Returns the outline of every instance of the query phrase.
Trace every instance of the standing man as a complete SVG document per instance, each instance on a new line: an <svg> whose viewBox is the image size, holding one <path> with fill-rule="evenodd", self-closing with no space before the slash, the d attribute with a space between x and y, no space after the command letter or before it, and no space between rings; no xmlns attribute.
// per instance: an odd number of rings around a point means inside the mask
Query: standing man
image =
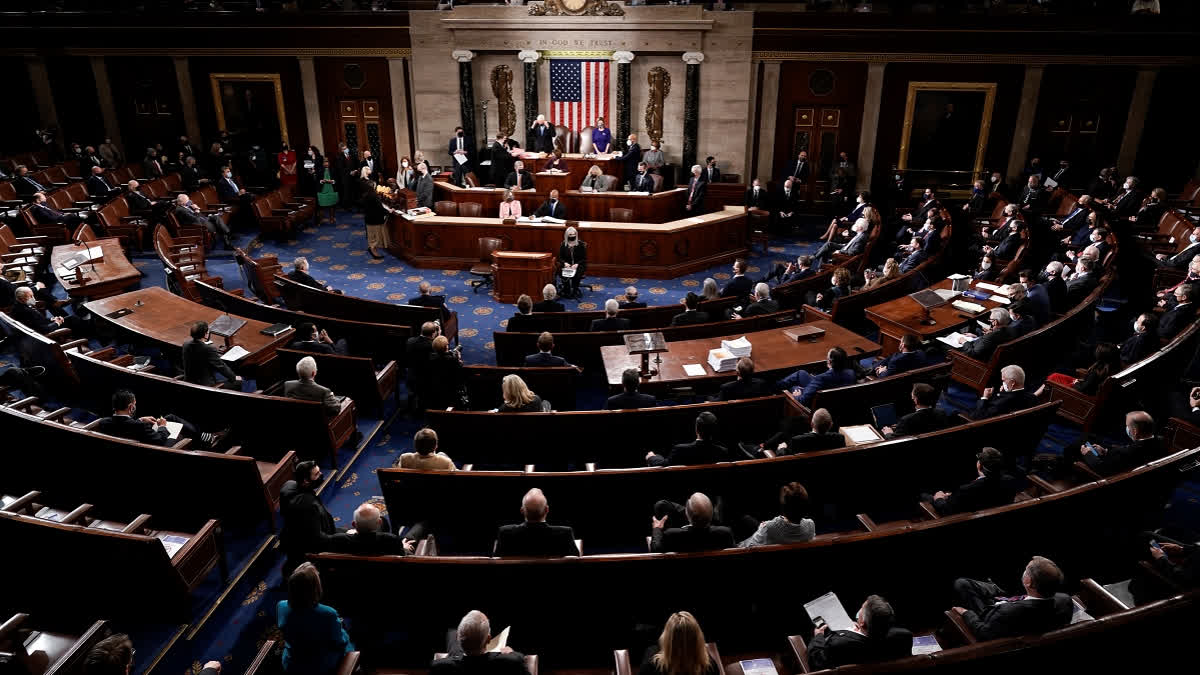
<svg viewBox="0 0 1200 675"><path fill-rule="evenodd" d="M691 172L692 176L689 182L687 200L685 206L687 213L691 215L695 215L702 212L707 183L702 176L702 168L698 165L693 165Z"/></svg>
<svg viewBox="0 0 1200 675"><path fill-rule="evenodd" d="M627 138L626 149L619 159L623 164L625 181L632 185L635 175L638 171L639 163L641 163L641 158L642 150L638 142L636 133L631 133Z"/></svg>
<svg viewBox="0 0 1200 675"><path fill-rule="evenodd" d="M416 184L417 203L418 207L433 208L433 203L434 189L432 176L430 175L427 163L422 162L417 165L418 178Z"/></svg>
<svg viewBox="0 0 1200 675"><path fill-rule="evenodd" d="M556 133L555 128L548 123L544 114L539 114L531 127L529 138L530 150L533 152L539 152L548 153L552 152Z"/></svg>
<svg viewBox="0 0 1200 675"><path fill-rule="evenodd" d="M717 163L716 158L712 156L708 156L705 161L706 163L702 177L706 182L711 183L720 182L720 172Z"/></svg>
<svg viewBox="0 0 1200 675"><path fill-rule="evenodd" d="M338 142L338 152L334 157L333 162L336 175L336 183L340 188L340 199L342 208L352 208L357 199L357 180L351 180L353 174L358 172L359 162L355 153L349 148L345 142Z"/></svg>
<svg viewBox="0 0 1200 675"><path fill-rule="evenodd" d="M365 149L363 153L359 168L368 167L373 180L378 184L386 184L386 174L382 160L375 158L370 149Z"/></svg>

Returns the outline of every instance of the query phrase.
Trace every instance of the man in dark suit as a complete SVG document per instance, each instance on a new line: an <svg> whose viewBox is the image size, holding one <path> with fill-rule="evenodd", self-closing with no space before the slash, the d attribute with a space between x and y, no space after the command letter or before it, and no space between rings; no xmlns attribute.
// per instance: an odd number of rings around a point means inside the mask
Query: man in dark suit
<svg viewBox="0 0 1200 675"><path fill-rule="evenodd" d="M157 152L154 148L149 148L143 161L143 177L149 180L152 180L163 177L164 173L163 167Z"/></svg>
<svg viewBox="0 0 1200 675"><path fill-rule="evenodd" d="M750 297L751 303L739 312L731 312L731 318L736 319L771 314L780 310L780 306L778 302L770 297L770 288L765 282L760 282L754 286L754 290Z"/></svg>
<svg viewBox="0 0 1200 675"><path fill-rule="evenodd" d="M126 185L126 190L123 195L132 214L150 215L156 204L139 191L139 183L135 180L130 180Z"/></svg>
<svg viewBox="0 0 1200 675"><path fill-rule="evenodd" d="M753 282L745 274L748 265L745 260L740 258L735 260L732 268L733 276L721 291L721 297L733 297L745 299L749 296L753 288Z"/></svg>
<svg viewBox="0 0 1200 675"><path fill-rule="evenodd" d="M549 332L542 332L539 336L537 342L539 352L535 354L527 355L524 362L525 367L563 367L572 365L563 358L552 354L554 346L554 340L553 335Z"/></svg>
<svg viewBox="0 0 1200 675"><path fill-rule="evenodd" d="M1196 291L1195 284L1185 283L1176 287L1174 291L1175 305L1160 317L1158 329L1159 337L1165 341L1171 340L1195 319L1196 309L1194 302Z"/></svg>
<svg viewBox="0 0 1200 675"><path fill-rule="evenodd" d="M425 208L432 209L434 205L434 181L426 162L421 162L417 167L417 177L415 190L417 197L417 204L418 208Z"/></svg>
<svg viewBox="0 0 1200 675"><path fill-rule="evenodd" d="M532 311L541 313L550 312L565 312L566 308L562 303L557 301L557 290L553 284L546 284L542 290L543 300L533 305Z"/></svg>
<svg viewBox="0 0 1200 675"><path fill-rule="evenodd" d="M684 312L673 317L671 321L671 326L695 325L709 322L710 318L707 312L702 312L698 310L700 302L700 297L690 291L684 299L684 304L686 308Z"/></svg>
<svg viewBox="0 0 1200 675"><path fill-rule="evenodd" d="M986 641L1000 638L1043 633L1069 625L1073 611L1073 604L1069 596L1058 591L1063 582L1062 572L1051 560L1036 555L1026 567L1022 577L1025 595L1013 597L1001 597L1002 590L994 583L962 578L955 581L954 588L960 604L951 609L961 616L978 641Z"/></svg>
<svg viewBox="0 0 1200 675"><path fill-rule="evenodd" d="M492 638L488 619L481 611L473 610L464 616L447 648L447 657L433 661L429 669L430 675L529 675L524 664L525 656L506 646L496 652L487 652L487 646Z"/></svg>
<svg viewBox="0 0 1200 675"><path fill-rule="evenodd" d="M524 165L522 161L518 160L513 165L513 171L509 172L506 177L504 183L504 187L514 190L530 190L534 189L534 180L532 174L528 171L524 169Z"/></svg>
<svg viewBox="0 0 1200 675"><path fill-rule="evenodd" d="M655 193L655 182L648 169L647 165L643 162L638 162L636 169L636 174L631 179L631 190L636 192Z"/></svg>
<svg viewBox="0 0 1200 675"><path fill-rule="evenodd" d="M1161 341L1158 334L1158 317L1151 312L1141 313L1134 321L1133 328L1133 334L1120 344L1120 356L1122 363L1127 366L1140 361L1160 349Z"/></svg>
<svg viewBox="0 0 1200 675"><path fill-rule="evenodd" d="M544 114L539 114L532 126L528 136L528 142L530 151L535 152L543 152L548 154L553 151L556 132L556 128L547 121Z"/></svg>
<svg viewBox="0 0 1200 675"><path fill-rule="evenodd" d="M770 199L766 189L761 186L760 179L754 177L751 187L746 190L744 196L744 204L747 208L768 211L770 210Z"/></svg>
<svg viewBox="0 0 1200 675"><path fill-rule="evenodd" d="M122 389L115 392L112 398L112 416L99 419L96 430L102 433L150 445L165 446L172 444L167 422L174 422L183 425L179 436L199 441L207 447L214 447L224 434L201 433L192 424L176 416L154 417L150 416L136 417L136 397L131 391Z"/></svg>
<svg viewBox="0 0 1200 675"><path fill-rule="evenodd" d="M370 556L411 554L415 545L414 540L404 539L390 532L381 531L382 519L379 508L370 503L364 503L354 511L352 528L346 532L333 534L326 539L326 550L331 552Z"/></svg>
<svg viewBox="0 0 1200 675"><path fill-rule="evenodd" d="M16 174L12 181L13 186L17 194L21 196L31 196L39 192L46 192L47 188L35 180L29 173L28 168L24 165L18 165L16 168Z"/></svg>
<svg viewBox="0 0 1200 675"><path fill-rule="evenodd" d="M1050 321L1052 313L1051 304L1046 285L1038 283L1032 270L1025 269L1018 273L1019 282L1026 290L1026 300L1033 317L1039 326L1043 326Z"/></svg>
<svg viewBox="0 0 1200 675"><path fill-rule="evenodd" d="M589 330L593 332L602 331L611 331L626 330L630 328L630 319L617 317L620 310L618 301L611 298L605 302L605 318L593 320L590 325Z"/></svg>
<svg viewBox="0 0 1200 675"><path fill-rule="evenodd" d="M512 556L539 557L577 556L581 554L575 542L575 538L571 527L550 525L546 521L549 509L547 499L539 488L533 488L526 493L522 501L521 512L525 521L519 524L502 526L498 531L494 555L498 557Z"/></svg>
<svg viewBox="0 0 1200 675"><path fill-rule="evenodd" d="M854 235L847 243L839 246L833 238L826 242L813 256L814 259L827 260L832 259L832 253L836 252L848 256L854 256L864 252L869 238L867 220L859 219L850 227Z"/></svg>
<svg viewBox="0 0 1200 675"><path fill-rule="evenodd" d="M922 198L922 202L915 212L903 214L900 219L905 225L916 224L922 224L926 222L930 215L938 212L940 205L932 188L926 188L923 193ZM908 238L905 231L909 227L902 227L899 232L897 238L897 243L906 243Z"/></svg>
<svg viewBox="0 0 1200 675"><path fill-rule="evenodd" d="M387 175L382 159L374 157L370 149L363 149L362 158L359 164L359 169L366 168L370 168L369 176L379 184L381 185L385 184Z"/></svg>
<svg viewBox="0 0 1200 675"><path fill-rule="evenodd" d="M74 333L81 335L90 335L93 331L90 319L85 319L78 316L58 313L53 316L47 317L46 310L37 308L37 299L35 289L28 286L18 286L14 292L14 303L11 312L12 318L42 335L46 335L63 327L69 328ZM46 305L51 308L57 305Z"/></svg>
<svg viewBox="0 0 1200 675"><path fill-rule="evenodd" d="M1139 179L1133 176L1128 176L1125 180L1122 193L1105 203L1111 215L1110 220L1127 220L1138 212L1144 197L1144 193L1138 189Z"/></svg>
<svg viewBox="0 0 1200 675"><path fill-rule="evenodd" d="M800 205L801 200L799 187L789 175L772 200L775 211L773 211L776 229L791 229L795 224L795 215Z"/></svg>
<svg viewBox="0 0 1200 675"><path fill-rule="evenodd" d="M1069 309L1083 302L1098 286L1099 282L1094 271L1096 263L1089 258L1080 257L1076 263L1075 274L1066 284L1065 308Z"/></svg>
<svg viewBox="0 0 1200 675"><path fill-rule="evenodd" d="M208 178L203 177L201 170L197 165L195 157L189 154L185 158L184 164L180 171L182 184L185 190L194 190L198 189L209 182Z"/></svg>
<svg viewBox="0 0 1200 675"><path fill-rule="evenodd" d="M623 392L608 398L604 409L610 410L637 409L655 407L657 399L652 395L639 393L638 388L640 384L640 371L634 367L623 370L622 377Z"/></svg>
<svg viewBox="0 0 1200 675"><path fill-rule="evenodd" d="M1022 299L1011 303L1007 309L1012 320L1009 326L1010 339L1014 339L1028 334L1038 329L1039 325L1032 312L1032 304L1026 299Z"/></svg>
<svg viewBox="0 0 1200 675"><path fill-rule="evenodd" d="M1066 300L1066 282L1062 277L1063 263L1056 261L1052 261L1045 266L1043 281L1050 304L1051 313L1056 314L1063 313L1067 309Z"/></svg>
<svg viewBox="0 0 1200 675"><path fill-rule="evenodd" d="M491 163L491 183L500 186L514 166L514 158L511 152L516 142L506 138L504 134L499 133L487 148Z"/></svg>
<svg viewBox="0 0 1200 675"><path fill-rule="evenodd" d="M298 283L314 288L334 292L333 287L323 284L309 274L310 266L308 260L304 257L296 257L293 262L293 270L287 274L287 278Z"/></svg>
<svg viewBox="0 0 1200 675"><path fill-rule="evenodd" d="M914 407L914 412L908 414L897 420L895 427L885 426L879 431L887 438L898 436L916 435L940 430L953 425L954 421L950 416L935 407L939 396L938 391L932 386L926 383L915 383L912 389L911 396Z"/></svg>
<svg viewBox="0 0 1200 675"><path fill-rule="evenodd" d="M280 539L286 558L283 568L285 579L303 561L307 553L323 552L328 549L328 538L338 532L333 517L314 490L321 485L323 475L320 467L315 461L305 460L296 465L293 479L285 483L280 492L280 510L283 522L280 532Z"/></svg>
<svg viewBox="0 0 1200 675"><path fill-rule="evenodd" d="M30 212L34 217L35 221L40 224L62 224L72 231L85 219L74 213L65 213L49 206L45 193L38 192L33 195L33 203L30 207Z"/></svg>
<svg viewBox="0 0 1200 675"><path fill-rule="evenodd" d="M440 309L442 321L444 322L450 317L450 311L446 306L446 300L444 295L431 295L432 286L426 281L421 281L418 287L419 295L408 300L407 304L426 307L434 307Z"/></svg>
<svg viewBox="0 0 1200 675"><path fill-rule="evenodd" d="M558 219L565 220L567 216L565 208L559 197L559 193L556 188L549 193L549 199L545 202L535 211L534 216L541 218L544 217L552 217Z"/></svg>
<svg viewBox="0 0 1200 675"><path fill-rule="evenodd" d="M879 377L887 377L900 374L926 366L931 364L925 353L921 348L921 339L913 333L907 333L901 339L899 345L899 351L877 363L875 367L875 374Z"/></svg>
<svg viewBox="0 0 1200 675"><path fill-rule="evenodd" d="M350 149L345 142L339 142L338 151L331 159L331 163L335 180L335 185L340 186L340 200L343 207L350 207L358 202L358 182L355 175L358 171L360 163L356 152Z"/></svg>
<svg viewBox="0 0 1200 675"><path fill-rule="evenodd" d="M700 165L694 165L691 172L693 174L689 180L685 205L685 211L690 215L695 215L701 213L703 209L707 183L703 178Z"/></svg>
<svg viewBox="0 0 1200 675"><path fill-rule="evenodd" d="M310 356L300 359L296 366L297 379L284 382L283 393L288 398L320 402L327 416L333 416L339 413L346 398L337 396L328 388L316 383L317 366L314 358Z"/></svg>
<svg viewBox="0 0 1200 675"><path fill-rule="evenodd" d="M639 171L639 167L642 157L642 149L638 142L637 133L631 133L627 138L626 148L622 154L616 159L622 163L625 179L632 184L633 178Z"/></svg>
<svg viewBox="0 0 1200 675"><path fill-rule="evenodd" d="M252 202L254 197L234 181L232 170L228 167L223 169L221 178L217 181L217 189L219 197L222 202L229 204L238 204L247 206Z"/></svg>
<svg viewBox="0 0 1200 675"><path fill-rule="evenodd" d="M508 319L506 331L511 332L531 332L537 329L541 322L532 315L533 302L529 295L523 294L518 297L517 306L518 312Z"/></svg>
<svg viewBox="0 0 1200 675"><path fill-rule="evenodd" d="M219 373L229 382L241 383L242 378L234 373L230 367L221 359L220 355L209 339L209 324L204 321L198 321L190 328L190 339L183 344L182 351L185 380L191 383L206 386L215 386L217 382L214 374Z"/></svg>
<svg viewBox="0 0 1200 675"><path fill-rule="evenodd" d="M410 395L409 400L409 408L415 402L414 394L418 399L429 391L431 385L430 380L430 359L433 353L432 341L440 334L438 323L430 321L422 324L420 335L411 337L407 340L405 348L405 359L407 366L407 387Z"/></svg>
<svg viewBox="0 0 1200 675"><path fill-rule="evenodd" d="M107 164L97 153L94 146L86 146L80 159L80 169L81 175L89 174L93 168L98 167L104 168Z"/></svg>
<svg viewBox="0 0 1200 675"><path fill-rule="evenodd" d="M1074 170L1071 168L1069 160L1065 159L1061 159L1058 168L1051 173L1049 178L1054 181L1055 185L1065 190L1076 185L1076 178Z"/></svg>
<svg viewBox="0 0 1200 675"><path fill-rule="evenodd" d="M894 610L880 595L869 595L857 613L853 630L831 630L827 624L816 630L812 639L807 645L809 664L814 669L833 669L843 665L872 663L908 655L911 651L892 654L887 648L889 642L888 635L894 625ZM907 636L911 647L911 634L903 630Z"/></svg>
<svg viewBox="0 0 1200 675"><path fill-rule="evenodd" d="M1047 202L1048 194L1041 188L1039 175L1030 175L1019 199L1020 208L1026 219L1032 223L1039 220Z"/></svg>
<svg viewBox="0 0 1200 675"><path fill-rule="evenodd" d="M314 353L348 355L348 342L344 338L334 341L324 329L319 329L314 322L303 322L297 325L294 340L289 344L289 348Z"/></svg>
<svg viewBox="0 0 1200 675"><path fill-rule="evenodd" d="M1071 211L1061 220L1054 218L1050 219L1052 231L1070 234L1077 233L1080 229L1087 227L1089 215L1091 211L1091 196L1086 194L1079 197ZM1063 243L1070 243L1070 239L1066 239Z"/></svg>
<svg viewBox="0 0 1200 675"><path fill-rule="evenodd" d="M103 176L104 170L101 166L93 166L90 171L86 184L87 194L95 201L100 201L107 200L114 190L105 180Z"/></svg>
<svg viewBox="0 0 1200 675"><path fill-rule="evenodd" d="M721 173L717 165L716 157L708 156L705 161L701 176L704 181L708 183L715 183L720 182Z"/></svg>
<svg viewBox="0 0 1200 675"><path fill-rule="evenodd" d="M991 310L989 318L990 328L974 340L966 343L961 347L961 351L975 359L985 362L989 360L998 346L1013 339L1013 335L1010 330L1011 318L1007 310L1001 307Z"/></svg>
<svg viewBox="0 0 1200 675"><path fill-rule="evenodd" d="M625 289L624 301L619 301L619 309L623 310L630 309L638 309L647 307L646 303L638 301L638 290L634 286L630 286Z"/></svg>
<svg viewBox="0 0 1200 675"><path fill-rule="evenodd" d="M1172 255L1162 254L1155 255L1156 262L1159 267L1165 267L1180 270L1186 270L1194 257L1200 254L1200 226L1192 229L1189 235L1189 242L1187 246L1179 252Z"/></svg>
<svg viewBox="0 0 1200 675"><path fill-rule="evenodd" d="M755 366L753 360L749 357L742 357L737 362L737 379L722 384L716 400L723 401L729 401L770 395L776 392L768 382L760 378L753 377Z"/></svg>
<svg viewBox="0 0 1200 675"><path fill-rule="evenodd" d="M1160 220L1167 209L1167 195L1166 190L1160 187L1152 190L1150 199L1138 209L1135 215L1128 217L1136 229L1152 231L1156 230Z"/></svg>
<svg viewBox="0 0 1200 675"><path fill-rule="evenodd" d="M646 458L648 466L662 466L708 464L729 460L729 454L725 447L714 440L719 426L718 420L713 413L705 411L698 415L695 423L696 441L674 445L666 457L653 452L647 453Z"/></svg>
<svg viewBox="0 0 1200 675"><path fill-rule="evenodd" d="M181 193L176 196L173 214L180 226L203 227L209 231L221 237L227 249L232 250L234 245L230 228L217 214L206 215L199 212L198 208L186 193Z"/></svg>
<svg viewBox="0 0 1200 675"><path fill-rule="evenodd" d="M943 516L986 509L1012 503L1015 496L1020 489L1020 481L1005 472L1006 463L1003 454L995 448L985 447L977 456L976 469L978 477L951 492L939 491L931 495L924 493L920 499L931 503L938 512Z"/></svg>
<svg viewBox="0 0 1200 675"><path fill-rule="evenodd" d="M463 127L455 127L454 134L449 140L447 153L451 156L452 178L455 185L464 186L464 176L474 170L474 142L473 138L466 136ZM460 161L457 157L462 157L464 161Z"/></svg>
<svg viewBox="0 0 1200 675"><path fill-rule="evenodd" d="M808 153L802 149L798 154L796 161L789 164L788 168L785 172L785 178L790 178L801 186L806 184L811 171L811 167L808 161Z"/></svg>
<svg viewBox="0 0 1200 675"><path fill-rule="evenodd" d="M781 270L777 269L779 272L778 276L780 285L803 279L815 274L812 269L813 257L808 255L802 255L797 258L796 264L790 263Z"/></svg>
<svg viewBox="0 0 1200 675"><path fill-rule="evenodd" d="M1163 440L1155 435L1155 424L1153 418L1144 411L1132 411L1125 415L1125 431L1131 442L1124 445L1115 445L1110 448L1106 448L1098 444L1088 443L1076 449L1072 447L1064 450L1064 459L1069 462L1080 459L1095 472L1105 476L1110 476L1131 469L1159 458L1165 454L1166 448Z"/></svg>
<svg viewBox="0 0 1200 675"><path fill-rule="evenodd" d="M839 432L833 430L833 418L827 409L820 408L813 412L810 424L810 430L793 435L782 442L776 442L778 437L773 437L764 444L765 448L773 450L778 456L793 455L813 451L845 447L845 437ZM800 416L791 419L801 420Z"/></svg>
<svg viewBox="0 0 1200 675"><path fill-rule="evenodd" d="M655 514L651 520L652 528L651 551L657 553L679 552L684 553L726 549L734 547L735 543L730 528L713 524L713 506L710 499L702 493L696 492L690 496L684 509L688 523L686 526L666 528L666 522L674 515L678 519L678 506L664 500L655 504Z"/></svg>
<svg viewBox="0 0 1200 675"><path fill-rule="evenodd" d="M974 412L970 417L974 420L979 420L1022 410L1036 406L1038 402L1035 396L1024 389L1025 383L1025 374L1022 368L1016 365L1009 365L1001 368L1001 376L1002 384L1001 391L993 396L994 391L992 387L985 388Z"/></svg>

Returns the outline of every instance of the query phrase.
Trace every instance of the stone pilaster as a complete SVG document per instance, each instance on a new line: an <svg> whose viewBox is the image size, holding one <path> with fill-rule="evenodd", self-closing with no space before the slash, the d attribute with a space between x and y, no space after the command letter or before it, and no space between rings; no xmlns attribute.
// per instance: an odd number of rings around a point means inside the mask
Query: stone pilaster
<svg viewBox="0 0 1200 675"><path fill-rule="evenodd" d="M1020 171L1025 166L1037 108L1040 89L1045 67L1041 65L1026 65L1024 80L1017 119L1014 126L1011 147L1005 174L1009 176L1009 184L1017 186L1018 191L1025 185L1017 179ZM972 176L973 180L981 178L981 176Z"/></svg>
<svg viewBox="0 0 1200 675"><path fill-rule="evenodd" d="M540 52L533 50L523 50L518 53L518 58L523 64L524 109L526 141L525 145L526 149L532 146L532 139L530 135L530 130L537 117L539 108L538 85L538 62L540 58Z"/></svg>
<svg viewBox="0 0 1200 675"><path fill-rule="evenodd" d="M188 57L173 57L180 97L180 106L185 125L185 129L188 136L195 144L201 137L200 128L189 66Z"/></svg>
<svg viewBox="0 0 1200 675"><path fill-rule="evenodd" d="M472 77L472 69L471 62L475 56L474 52L467 50L454 50L451 56L459 65L459 84L461 125L466 136L473 139L478 147L482 139L475 138L475 107Z"/></svg>
<svg viewBox="0 0 1200 675"><path fill-rule="evenodd" d="M868 73L864 103L864 111L860 135L859 150L857 160L857 190L869 190L872 184L873 170L873 163L875 155L884 77L886 63L877 63L873 62L868 64Z"/></svg>
<svg viewBox="0 0 1200 675"><path fill-rule="evenodd" d="M611 56L616 63L616 96L617 116L614 139L619 139L623 142L631 132L631 110L632 106L631 93L631 64L636 55L629 51L617 51Z"/></svg>
<svg viewBox="0 0 1200 675"><path fill-rule="evenodd" d="M1158 70L1157 68L1143 68L1138 72L1122 142L1119 150L1117 165L1119 172L1123 175L1129 175L1133 170L1145 123Z"/></svg>

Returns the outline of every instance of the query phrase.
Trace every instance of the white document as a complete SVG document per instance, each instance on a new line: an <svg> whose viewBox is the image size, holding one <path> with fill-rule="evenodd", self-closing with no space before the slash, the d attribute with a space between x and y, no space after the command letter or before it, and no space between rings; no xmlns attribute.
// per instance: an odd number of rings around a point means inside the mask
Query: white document
<svg viewBox="0 0 1200 675"><path fill-rule="evenodd" d="M581 192L588 193L593 192L593 188L589 186L581 186L580 189Z"/></svg>
<svg viewBox="0 0 1200 675"><path fill-rule="evenodd" d="M542 222L558 224L564 224L566 221L562 219L549 216L542 217Z"/></svg>
<svg viewBox="0 0 1200 675"><path fill-rule="evenodd" d="M1081 622L1094 620L1094 617L1088 613L1086 609L1081 605L1076 600L1072 599L1072 616L1070 622L1071 625Z"/></svg>
<svg viewBox="0 0 1200 675"><path fill-rule="evenodd" d="M959 291L948 289L934 289L934 291L938 296L944 300L950 300L960 295Z"/></svg>
<svg viewBox="0 0 1200 675"><path fill-rule="evenodd" d="M466 154L455 154L454 157L455 161L460 165L465 164L468 160Z"/></svg>
<svg viewBox="0 0 1200 675"><path fill-rule="evenodd" d="M721 347L736 357L747 357L751 355L752 351L752 344L743 336L733 340L721 340Z"/></svg>
<svg viewBox="0 0 1200 675"><path fill-rule="evenodd" d="M1002 295L991 295L988 299L995 302L1005 305L1012 303L1008 298Z"/></svg>
<svg viewBox="0 0 1200 675"><path fill-rule="evenodd" d="M1046 178L1044 182L1045 187L1052 189L1056 188L1059 184L1052 178Z"/></svg>
<svg viewBox="0 0 1200 675"><path fill-rule="evenodd" d="M881 440L881 436L869 425L852 425L850 426L843 426L842 430L851 441L856 444L868 443Z"/></svg>
<svg viewBox="0 0 1200 675"><path fill-rule="evenodd" d="M686 375L692 377L704 376L706 373L704 366L701 364L684 364L683 368Z"/></svg>
<svg viewBox="0 0 1200 675"><path fill-rule="evenodd" d="M1000 286L984 282L978 282L976 285L977 288L989 291L994 293L1000 291Z"/></svg>
<svg viewBox="0 0 1200 675"><path fill-rule="evenodd" d="M934 635L925 635L917 636L913 635L911 655L917 655L934 653L942 651L941 647L938 643Z"/></svg>
<svg viewBox="0 0 1200 675"><path fill-rule="evenodd" d="M952 280L967 279L969 276L959 273L948 275L947 279Z"/></svg>
<svg viewBox="0 0 1200 675"><path fill-rule="evenodd" d="M972 335L955 332L945 336L940 336L935 339L954 348L958 348L967 343L977 338Z"/></svg>
<svg viewBox="0 0 1200 675"><path fill-rule="evenodd" d="M762 658L760 659L745 660L738 662L742 668L744 675L777 675L777 671L772 660L768 658Z"/></svg>
<svg viewBox="0 0 1200 675"><path fill-rule="evenodd" d="M174 556L189 540L186 538L173 535L167 535L160 539L167 553L169 558Z"/></svg>
<svg viewBox="0 0 1200 675"><path fill-rule="evenodd" d="M248 350L239 345L236 345L231 348L221 355L221 359L226 361L235 362L249 354Z"/></svg>
<svg viewBox="0 0 1200 675"><path fill-rule="evenodd" d="M178 422L166 421L166 427L169 432L169 438L172 440L177 440L183 428L183 424Z"/></svg>
<svg viewBox="0 0 1200 675"><path fill-rule="evenodd" d="M492 639L487 646L487 652L499 652L506 646L511 627L509 626L504 629L500 634L492 638Z"/></svg>
<svg viewBox="0 0 1200 675"><path fill-rule="evenodd" d="M961 300L955 300L950 304L955 308L972 314L981 312L986 309L984 306L974 303Z"/></svg>
<svg viewBox="0 0 1200 675"><path fill-rule="evenodd" d="M818 617L823 618L830 630L851 630L854 624L844 609L834 592L829 592L803 606L811 619Z"/></svg>
<svg viewBox="0 0 1200 675"><path fill-rule="evenodd" d="M569 279L574 277L577 270L575 269L564 266L560 271L560 275L565 279Z"/></svg>

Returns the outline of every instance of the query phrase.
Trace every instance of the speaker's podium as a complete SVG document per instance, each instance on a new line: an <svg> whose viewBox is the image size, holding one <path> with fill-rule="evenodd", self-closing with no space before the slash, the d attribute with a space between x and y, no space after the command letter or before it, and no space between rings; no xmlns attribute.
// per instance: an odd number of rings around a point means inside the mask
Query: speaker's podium
<svg viewBox="0 0 1200 675"><path fill-rule="evenodd" d="M533 297L540 293L542 288L553 281L555 262L555 256L550 253L541 253L500 250L492 252L493 262L494 290L497 300L503 303L514 303L521 294L528 294Z"/></svg>

